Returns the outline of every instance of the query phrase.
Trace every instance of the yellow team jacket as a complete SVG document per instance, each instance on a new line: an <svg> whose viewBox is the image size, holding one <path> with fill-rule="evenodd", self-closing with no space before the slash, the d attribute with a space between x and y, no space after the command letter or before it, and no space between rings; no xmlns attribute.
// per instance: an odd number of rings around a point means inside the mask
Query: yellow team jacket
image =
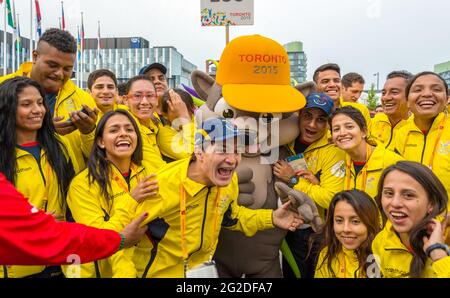
<svg viewBox="0 0 450 298"><path fill-rule="evenodd" d="M361 278L366 276L361 273L357 256L354 250L349 250L344 247L342 249L338 254L336 258L332 260L332 273L329 269L327 263L328 259L325 263L324 258L327 252L327 246L320 252L316 268L314 278Z"/></svg>
<svg viewBox="0 0 450 298"><path fill-rule="evenodd" d="M157 135L157 143L162 155L167 157L173 160L178 160L190 157L194 150L195 135L196 127L194 117L192 117L191 122L186 124L182 125L180 130L177 130L169 124L160 127L159 131Z"/></svg>
<svg viewBox="0 0 450 298"><path fill-rule="evenodd" d="M368 136L370 137L372 134L372 122L369 110L368 109L366 106L360 103L354 102L345 102L341 96L340 101L340 107L351 106L359 110L362 114L366 122L368 130Z"/></svg>
<svg viewBox="0 0 450 298"><path fill-rule="evenodd" d="M349 155L346 153L346 169L344 186L344 190L349 190L356 189L364 191L373 198L377 195L377 188L380 177L384 169L403 159L402 157L395 153L386 149L382 146L376 146L365 165L365 169L361 170L356 177L354 166Z"/></svg>
<svg viewBox="0 0 450 298"><path fill-rule="evenodd" d="M26 151L16 148L16 160L17 164L16 171L17 175L15 185L16 189L28 199L29 203L47 213L55 211L57 214L66 215L65 198L62 198L59 191L56 173L52 169L46 157L45 150L41 149L41 155L40 164L38 164L34 156ZM0 266L0 277L18 278L40 273L45 269L45 266ZM67 159L73 160L75 157L69 145L62 137L58 137L62 144L62 148ZM74 168L75 172L79 171L74 164Z"/></svg>
<svg viewBox="0 0 450 298"><path fill-rule="evenodd" d="M210 259L214 253L217 245L219 233L222 226L230 229L243 231L247 236L252 236L259 230L273 228L272 217L272 210L253 210L237 205L238 183L236 173L229 185L225 187L207 187L188 178L187 174L190 158L170 163L158 172L158 181L165 181L159 185L159 196L155 199L146 200L137 207L137 215L147 211L149 215L145 221L151 233L151 240L145 236L135 249L134 260L139 277L184 277L184 265L181 240L180 205L180 196L183 191L186 198L186 230L185 234L188 253L187 266L192 268Z"/></svg>
<svg viewBox="0 0 450 298"><path fill-rule="evenodd" d="M345 152L330 143L326 133L322 138L309 146L303 154L308 168L315 176L319 178L320 184L318 185L314 185L305 179L299 179L299 183L294 188L305 193L313 199L316 204L321 207L319 212L323 217L323 211L327 209L334 195L343 190L345 171ZM297 154L294 150L294 142L289 145L289 151L293 154Z"/></svg>
<svg viewBox="0 0 450 298"><path fill-rule="evenodd" d="M413 119L408 120L408 123L400 130L397 138L395 150L407 160L415 161L421 163L426 166L430 167L443 184L450 196L450 117L441 112L435 119L430 129L426 135L417 127ZM449 205L450 208L450 200Z"/></svg>
<svg viewBox="0 0 450 298"><path fill-rule="evenodd" d="M385 148L390 149L388 150L394 151L396 142L395 141L397 135L400 129L407 124L407 120L403 119L399 122L393 127L387 115L383 113L378 113L372 120L372 137L376 140L378 144L383 144Z"/></svg>
<svg viewBox="0 0 450 298"><path fill-rule="evenodd" d="M391 224L388 220L384 228L375 238L372 243L372 250L378 265L381 271L382 277L389 278L402 278L409 277L410 266L413 256L411 252L404 245L393 229ZM435 262L432 262L431 258L428 258L423 272L421 277L426 278L450 278L450 255Z"/></svg>
<svg viewBox="0 0 450 298"><path fill-rule="evenodd" d="M112 200L107 200L102 194L98 183L89 184L88 175L88 169L86 169L74 178L70 186L67 201L75 222L102 229L107 229L119 232L134 218L135 211L138 204L131 196L131 192L137 185L147 174L145 168L132 164L130 174L130 183L128 184L118 169L113 165L111 165L110 179L111 183L111 189L109 193ZM81 277L136 277L136 272L132 260L132 248L118 252L109 258L90 263L81 265Z"/></svg>
<svg viewBox="0 0 450 298"><path fill-rule="evenodd" d="M167 164L162 158L162 156L157 141L157 136L162 125L159 117L157 113L154 113L155 118L157 119L158 123L156 124L152 121L150 121L150 126L146 127L145 125L141 124L138 118L132 114L128 106L122 105L118 105L118 109L123 109L129 112L133 117L137 123L142 140L143 158L143 162L144 166L148 171L150 173L155 173L162 167Z"/></svg>
<svg viewBox="0 0 450 298"><path fill-rule="evenodd" d="M97 124L96 122L97 126L99 122L104 115L104 114L99 108L99 113L97 119ZM120 106L115 103L114 103L113 107L113 111L119 108L125 107L127 106L124 106L120 105ZM127 107L126 110L128 110Z"/></svg>
<svg viewBox="0 0 450 298"><path fill-rule="evenodd" d="M69 113L75 111L82 109L82 103L92 108L96 107L96 104L92 97L86 92L79 88L69 79L64 84L57 97L55 105L54 117L63 116L65 121L69 119ZM78 129L73 132L64 136L68 140L76 158L73 162L81 170L85 168L85 158L88 158L94 141L95 129L92 132L86 135L81 134ZM0 83L8 79L19 76L29 76L31 72L33 64L32 62L25 62L20 67L15 73L0 77Z"/></svg>

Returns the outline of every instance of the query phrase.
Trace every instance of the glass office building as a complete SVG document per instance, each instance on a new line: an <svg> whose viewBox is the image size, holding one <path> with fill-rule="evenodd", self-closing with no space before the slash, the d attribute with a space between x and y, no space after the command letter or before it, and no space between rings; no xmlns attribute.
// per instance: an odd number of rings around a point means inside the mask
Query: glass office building
<svg viewBox="0 0 450 298"><path fill-rule="evenodd" d="M291 69L291 79L294 81L291 83L302 83L306 81L307 75L307 58L305 53L303 50L303 43L299 41L294 41L284 45L289 57Z"/></svg>
<svg viewBox="0 0 450 298"><path fill-rule="evenodd" d="M447 84L450 88L450 61L435 65L434 69L434 73L435 72L441 75L447 83Z"/></svg>
<svg viewBox="0 0 450 298"><path fill-rule="evenodd" d="M6 36L7 37L6 44L6 51L7 49L6 58L6 73L9 74L17 70L18 68L23 62L30 61L30 52L29 48L30 44L30 40L21 36L20 40L20 44L19 48L15 47L13 48L13 34L8 32ZM4 63L4 32L0 30L0 75L3 75ZM15 65L13 68L13 57L14 56ZM34 41L32 45L35 45Z"/></svg>
<svg viewBox="0 0 450 298"><path fill-rule="evenodd" d="M154 62L158 62L166 66L168 70L166 76L170 87L178 87L182 83L191 87L190 75L197 67L193 64L184 58L184 57L174 46L160 47L160 46L151 48L148 40L140 37L128 37L126 38L101 38L100 43L100 51L98 51L98 39L94 38L89 39L85 39L84 59L83 63L84 69L84 81L86 81L89 73L97 69L104 68L109 69L115 73L119 82L125 82L134 76L138 74L140 69L144 66Z"/></svg>

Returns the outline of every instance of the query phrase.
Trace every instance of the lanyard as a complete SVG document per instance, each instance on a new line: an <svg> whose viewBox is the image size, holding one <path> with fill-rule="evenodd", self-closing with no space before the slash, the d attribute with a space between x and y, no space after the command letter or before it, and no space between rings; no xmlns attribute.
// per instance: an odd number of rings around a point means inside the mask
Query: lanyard
<svg viewBox="0 0 450 298"><path fill-rule="evenodd" d="M127 184L123 181L125 180L122 175L117 175L115 170L113 168L112 172L113 176L113 181L115 181L120 188L127 193L130 193L130 190L128 184ZM137 170L133 163L130 166L130 184L132 175L133 172L137 173ZM137 180L138 184L140 182L139 175L137 176ZM116 166L112 165L110 166L114 167Z"/></svg>
<svg viewBox="0 0 450 298"><path fill-rule="evenodd" d="M431 156L427 165L429 169L430 168L432 171L435 156L437 149L437 147L440 141L444 131L445 125L444 125L447 118L445 115L444 117L441 121L438 126L438 134L435 143L433 147L433 152L432 150ZM403 148L402 154L403 158L405 156L406 146L408 144L410 136L410 133L408 133L408 135L405 141ZM425 150L425 148L422 149Z"/></svg>
<svg viewBox="0 0 450 298"><path fill-rule="evenodd" d="M373 151L372 146L368 144L366 144L366 162L363 168L358 175L358 177L360 173L362 176L362 180L361 187L357 188L356 182L355 180L355 185L354 189L358 189L361 190L365 191L367 179L367 172L368 162ZM352 161L348 154L347 153L346 168L346 190L350 190L352 171L351 172L352 166Z"/></svg>
<svg viewBox="0 0 450 298"><path fill-rule="evenodd" d="M187 264L189 256L186 240L186 192L182 184L180 184L180 190L179 188L180 196L180 222L181 242L182 254L185 266L185 270L187 270ZM214 247L214 241L217 237L217 229L218 219L220 215L219 212L219 202L220 188L218 188L215 200L216 206L215 211L215 215L213 227L213 238L211 249ZM213 252L211 251L210 258L212 259Z"/></svg>

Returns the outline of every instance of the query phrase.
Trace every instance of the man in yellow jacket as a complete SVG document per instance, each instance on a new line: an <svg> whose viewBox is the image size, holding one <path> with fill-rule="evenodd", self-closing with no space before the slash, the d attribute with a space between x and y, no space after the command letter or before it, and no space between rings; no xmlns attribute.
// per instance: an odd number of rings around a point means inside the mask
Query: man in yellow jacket
<svg viewBox="0 0 450 298"><path fill-rule="evenodd" d="M85 166L85 160L89 155L93 140L96 121L98 111L95 107L95 103L91 96L76 86L70 79L76 59L77 46L74 38L69 32L57 29L48 29L41 37L33 54L33 61L22 64L18 70L14 73L0 78L0 83L8 79L19 76L27 76L41 84L46 93L46 101L50 107L50 111L54 119L55 127L58 133L65 136L69 142L76 157L76 161L72 161L78 164L78 168L83 169Z"/></svg>
<svg viewBox="0 0 450 298"><path fill-rule="evenodd" d="M384 113L379 113L372 119L372 135L378 143L383 144L385 148L393 151L395 148L395 138L400 128L406 125L408 117L409 110L407 106L406 90L407 82L412 76L412 74L406 71L392 71L387 77L384 87L383 86L381 101Z"/></svg>
<svg viewBox="0 0 450 298"><path fill-rule="evenodd" d="M333 100L324 93L313 93L307 96L306 106L300 112L299 121L300 134L296 141L288 145L288 150L291 156L286 159L292 162L280 160L274 165L274 175L292 187L307 194L317 205L322 218L324 218L324 210L328 209L334 194L343 190L345 170L345 153L329 141L328 134L328 119L333 107ZM293 254L302 276L312 278L314 275L315 261L318 251L312 250L309 258L307 259L310 235L314 233L311 227L306 225L294 232L289 232L285 238L288 245ZM296 158L304 159L307 169L294 169L291 165L296 162ZM285 277L291 275L288 264L284 264L283 271Z"/></svg>
<svg viewBox="0 0 450 298"><path fill-rule="evenodd" d="M150 214L145 222L149 230L148 237L143 239L135 250L134 260L139 277L189 277L195 275L196 267L206 263L203 269L209 272L208 277L214 276L215 267L211 261L216 248L221 227L242 231L248 236L252 236L259 230L277 227L285 229L295 230L302 222L297 213L290 211L288 202L276 210L253 210L237 205L238 189L238 182L235 171L240 159L235 142L244 137L232 124L223 119L213 118L205 121L196 136L196 147L193 157L171 163L158 172L158 180L167 182L160 185L159 197L141 203L136 210L137 214L144 210Z"/></svg>
<svg viewBox="0 0 450 298"><path fill-rule="evenodd" d="M342 86L340 69L339 65L333 63L329 63L321 66L316 69L313 76L313 80L317 86L317 92L327 94L334 102L334 109L341 107L347 106L351 106L357 109L361 112L365 119L367 124L369 135L371 135L372 125L371 120L370 113L368 109L365 105L355 102L345 102L341 95Z"/></svg>
<svg viewBox="0 0 450 298"><path fill-rule="evenodd" d="M98 123L103 115L109 111L116 110L118 107L117 103L117 99L119 95L117 84L118 86L116 75L111 71L107 69L99 69L90 73L87 81L87 85L89 93L95 101L97 108L100 110L98 115L97 122Z"/></svg>

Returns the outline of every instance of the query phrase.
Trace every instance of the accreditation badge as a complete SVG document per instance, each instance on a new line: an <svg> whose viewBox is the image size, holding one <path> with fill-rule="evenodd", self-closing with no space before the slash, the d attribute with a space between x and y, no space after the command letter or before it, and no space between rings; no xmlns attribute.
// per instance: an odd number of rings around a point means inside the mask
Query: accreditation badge
<svg viewBox="0 0 450 298"><path fill-rule="evenodd" d="M188 278L219 278L215 262L211 260L186 271L185 273L185 277Z"/></svg>

